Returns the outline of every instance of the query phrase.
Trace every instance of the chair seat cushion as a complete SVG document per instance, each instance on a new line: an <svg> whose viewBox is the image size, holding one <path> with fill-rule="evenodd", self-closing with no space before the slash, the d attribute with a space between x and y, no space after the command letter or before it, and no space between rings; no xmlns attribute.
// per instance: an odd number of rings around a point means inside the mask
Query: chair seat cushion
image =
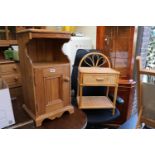
<svg viewBox="0 0 155 155"><path fill-rule="evenodd" d="M85 112L87 116L88 123L91 124L106 123L114 120L120 116L120 113L118 109L117 108L115 109L115 113L116 114L112 115L112 110L110 109L96 109L82 110Z"/></svg>

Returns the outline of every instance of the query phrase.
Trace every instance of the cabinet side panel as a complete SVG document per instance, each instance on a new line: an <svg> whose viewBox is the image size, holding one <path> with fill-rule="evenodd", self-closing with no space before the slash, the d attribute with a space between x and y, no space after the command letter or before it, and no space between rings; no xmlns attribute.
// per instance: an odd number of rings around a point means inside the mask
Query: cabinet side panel
<svg viewBox="0 0 155 155"><path fill-rule="evenodd" d="M22 78L23 90L24 98L24 102L28 109L34 114L36 113L35 109L35 105L34 88L34 84L33 73L32 66L27 54L27 50L24 36L20 36L18 39L19 47L19 54L20 60L21 72Z"/></svg>
<svg viewBox="0 0 155 155"><path fill-rule="evenodd" d="M35 89L36 103L37 111L37 115L40 115L45 113L45 102L44 89L44 85L43 76L42 69L36 69L34 70L35 76L34 74L35 80Z"/></svg>

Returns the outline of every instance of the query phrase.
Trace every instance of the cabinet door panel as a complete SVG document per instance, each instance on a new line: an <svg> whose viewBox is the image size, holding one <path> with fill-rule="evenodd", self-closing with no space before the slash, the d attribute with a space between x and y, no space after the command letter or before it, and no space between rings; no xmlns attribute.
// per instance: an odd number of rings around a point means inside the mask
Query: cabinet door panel
<svg viewBox="0 0 155 155"><path fill-rule="evenodd" d="M44 79L44 89L46 104L46 111L50 110L48 109L51 108L49 109L53 108L53 110L56 110L56 108L60 108L60 106L63 106L63 90L62 92L63 84L63 76L61 75L55 75L45 78Z"/></svg>
<svg viewBox="0 0 155 155"><path fill-rule="evenodd" d="M36 102L38 106L38 114L44 114L48 112L54 111L62 108L70 103L70 74L69 65L52 65L54 66L43 69L35 69L35 86ZM50 72L51 68L53 69L54 67L54 71Z"/></svg>
<svg viewBox="0 0 155 155"><path fill-rule="evenodd" d="M120 78L125 79L131 79L132 77L133 62L132 64L133 56L133 49L134 31L134 27L132 26L100 26L102 27L97 27L97 49L102 50L103 50L104 54L108 57L112 64L112 68L116 69L116 70L120 71Z"/></svg>

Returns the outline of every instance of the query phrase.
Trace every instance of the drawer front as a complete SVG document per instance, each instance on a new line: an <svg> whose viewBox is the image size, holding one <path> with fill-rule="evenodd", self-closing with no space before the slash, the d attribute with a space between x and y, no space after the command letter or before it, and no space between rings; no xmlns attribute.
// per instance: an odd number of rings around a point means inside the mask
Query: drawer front
<svg viewBox="0 0 155 155"><path fill-rule="evenodd" d="M62 65L60 66L54 66L49 68L43 69L43 75L44 77L48 77L56 74L60 74L63 75L61 74L65 75L69 75L67 76L71 75L69 73L69 65L63 65L65 66Z"/></svg>
<svg viewBox="0 0 155 155"><path fill-rule="evenodd" d="M83 84L88 85L114 85L118 84L118 76L117 74L115 75L116 74L110 75L105 74L107 75L105 75L101 74L103 75L99 74L84 74L83 77Z"/></svg>
<svg viewBox="0 0 155 155"><path fill-rule="evenodd" d="M12 64L4 64L0 65L0 73L1 75L11 73L15 73L15 74L20 72L19 69L19 65L14 63Z"/></svg>
<svg viewBox="0 0 155 155"><path fill-rule="evenodd" d="M10 75L5 75L1 77L5 80L9 87L10 88L21 86L21 75L19 74L14 74Z"/></svg>

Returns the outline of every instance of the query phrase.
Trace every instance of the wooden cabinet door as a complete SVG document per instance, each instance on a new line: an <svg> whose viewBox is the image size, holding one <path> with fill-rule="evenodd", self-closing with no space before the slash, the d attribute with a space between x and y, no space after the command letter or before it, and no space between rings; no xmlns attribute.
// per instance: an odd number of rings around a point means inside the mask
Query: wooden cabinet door
<svg viewBox="0 0 155 155"><path fill-rule="evenodd" d="M103 50L103 54L105 54L109 59L111 61L112 67L113 68L119 71L120 71L120 78L123 79L131 79L133 74L132 69L133 71L133 48L134 32L135 28L132 26L100 26L98 27L97 28L97 49L102 50Z"/></svg>
<svg viewBox="0 0 155 155"><path fill-rule="evenodd" d="M70 77L69 79L70 75L69 64L65 65L53 65L52 67L40 69L37 69L33 72L35 72L34 82L35 80L35 94L37 114L39 115L58 110L65 106L69 105L70 101Z"/></svg>
<svg viewBox="0 0 155 155"><path fill-rule="evenodd" d="M63 95L64 97L63 92L63 75L61 74L57 75L55 75L47 77L44 78L44 92L45 94L46 112L55 110L63 107L63 101L64 103Z"/></svg>

